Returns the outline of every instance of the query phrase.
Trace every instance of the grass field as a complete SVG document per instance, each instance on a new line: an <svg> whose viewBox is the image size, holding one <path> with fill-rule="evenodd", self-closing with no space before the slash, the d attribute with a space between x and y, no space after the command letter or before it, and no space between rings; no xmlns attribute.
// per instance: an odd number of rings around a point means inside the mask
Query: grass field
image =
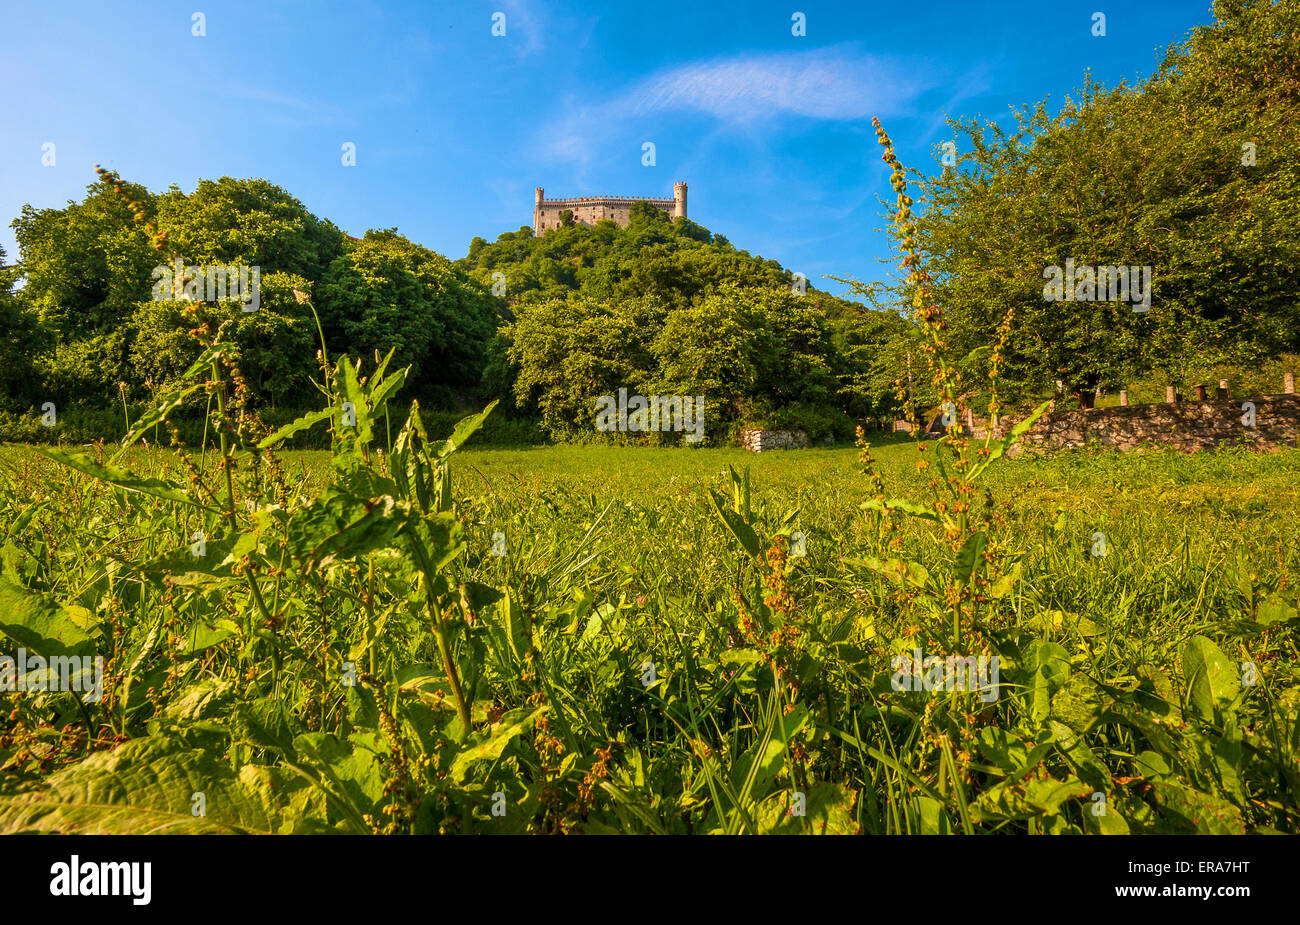
<svg viewBox="0 0 1300 925"><path fill-rule="evenodd" d="M133 448L108 471L84 457L56 461L28 447L0 447L0 625L13 651L103 655L103 699L31 690L0 717L0 827L7 831L712 832L1228 832L1300 830L1300 700L1296 640L1300 453L1079 453L1001 459L952 498L933 480L949 450L893 441L871 448L869 466L854 447L782 452L581 447L460 450L442 460L416 441L392 455L347 444L334 452L239 456L227 503L210 452L197 488L170 454ZM924 657L996 658L996 674L952 689L952 668L898 661L920 649Z"/></svg>

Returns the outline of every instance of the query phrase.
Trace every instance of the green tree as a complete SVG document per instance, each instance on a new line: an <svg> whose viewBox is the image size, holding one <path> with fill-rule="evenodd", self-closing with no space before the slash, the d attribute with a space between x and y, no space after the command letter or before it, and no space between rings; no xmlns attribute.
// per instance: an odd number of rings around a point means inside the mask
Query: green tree
<svg viewBox="0 0 1300 925"><path fill-rule="evenodd" d="M123 197L116 193L111 182L103 178L87 187L87 195L81 203L71 202L63 209L37 209L25 204L19 217L11 223L20 249L20 267L25 280L24 299L56 341L63 343L83 337L110 333L128 320L137 302L149 297L152 268L161 262L142 227L137 224ZM124 185L124 196L142 202L150 210L155 200L147 190L135 184Z"/></svg>
<svg viewBox="0 0 1300 925"><path fill-rule="evenodd" d="M1116 387L1156 366L1189 368L1296 349L1300 336L1291 274L1300 254L1300 233L1293 218L1300 177L1293 153L1300 138L1295 112L1300 63L1288 37L1300 33L1296 5L1235 0L1216 3L1217 22L1170 50L1160 71L1139 87L1102 88L1091 81L1053 117L1044 104L1020 110L1014 131L970 119L952 124L963 138L961 166L923 182L928 207L918 222L918 245L927 258L959 356L992 343L1008 310L1015 311L1002 378L1016 393L1041 393L1059 378L1085 407L1098 387ZM1064 267L1068 258L1078 266L1151 267L1151 309L1136 313L1128 302L1047 299L1043 296L1047 267ZM1246 164L1245 143L1255 144L1255 163Z"/></svg>
<svg viewBox="0 0 1300 925"><path fill-rule="evenodd" d="M786 289L739 288L727 284L695 306L670 313L652 348L659 370L652 386L658 394L704 395L707 428L714 439L720 439L730 425L752 425L804 429L813 439L831 435L845 436L852 428L839 409L835 348L831 328L823 312L805 296L796 295Z"/></svg>
<svg viewBox="0 0 1300 925"><path fill-rule="evenodd" d="M37 314L29 310L21 296L12 291L19 273L17 266L6 265L6 252L0 246L0 411L16 412L25 410L33 404L39 395L39 381L33 358L41 348L44 337Z"/></svg>
<svg viewBox="0 0 1300 925"><path fill-rule="evenodd" d="M318 290L317 304L330 347L363 356L396 348L394 364L413 367L410 381L418 394L446 396L446 390L478 386L487 359L487 345L500 318L499 301L491 295L486 283L466 275L443 256L414 243L392 229L372 231L333 262Z"/></svg>
<svg viewBox="0 0 1300 925"><path fill-rule="evenodd" d="M158 227L169 235L170 246L191 264L261 266L265 272L287 272L312 281L320 280L329 266L343 251L345 236L330 222L317 218L287 191L263 179L238 179L224 176L216 181L200 180L194 192L186 194L174 187L157 199Z"/></svg>
<svg viewBox="0 0 1300 925"><path fill-rule="evenodd" d="M663 320L664 310L651 299L611 304L584 298L520 304L514 321L504 326L501 333L505 356L514 369L513 392L518 408L540 413L544 425L552 434L594 434L596 401L602 395L616 395L620 387L635 393L644 389L651 379L654 365L648 342Z"/></svg>
<svg viewBox="0 0 1300 925"><path fill-rule="evenodd" d="M394 363L398 366L412 365L417 373L433 341L441 332L423 285L402 256L394 253L381 242L362 241L332 263L317 291L321 320L329 345L355 356L368 356L377 350L382 356L395 347Z"/></svg>
<svg viewBox="0 0 1300 925"><path fill-rule="evenodd" d="M841 406L852 418L873 420L880 424L904 416L909 383L920 409L929 406L932 397L925 377L909 376L909 364L914 356L915 373L922 368L919 332L911 322L898 312L873 310L847 314L833 322L835 371L839 384L838 394Z"/></svg>
<svg viewBox="0 0 1300 925"><path fill-rule="evenodd" d="M259 309L245 312L238 302L203 303L180 300L141 301L132 320L135 335L131 348L131 363L136 380L158 391L172 384L198 358L202 348L188 331L206 323L213 332L225 324L224 340L237 345L236 361L255 401L271 405L290 403L309 393L309 378L317 369L318 334L311 314L293 293L310 291L310 283L301 277L279 272L261 277Z"/></svg>

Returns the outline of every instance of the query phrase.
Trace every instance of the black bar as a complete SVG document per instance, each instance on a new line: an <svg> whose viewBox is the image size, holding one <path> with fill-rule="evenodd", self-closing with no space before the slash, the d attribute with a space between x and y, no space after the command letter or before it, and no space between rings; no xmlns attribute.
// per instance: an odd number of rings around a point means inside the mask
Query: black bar
<svg viewBox="0 0 1300 925"><path fill-rule="evenodd" d="M256 836L130 837L13 836L0 839L0 877L9 910L113 908L128 915L183 912L263 914L284 909L295 914L361 912L376 916L414 907L436 917L467 905L494 920L513 910L532 915L627 914L640 906L648 917L699 904L727 909L728 919L747 909L769 914L792 902L808 910L848 906L865 913L909 910L969 914L976 899L1011 913L1049 903L1092 909L1100 905L1151 910L1194 902L1226 914L1258 901L1285 902L1294 893L1293 860L1297 843L1289 837L1150 836L1125 838L1012 836L633 838ZM124 896L52 896L53 866L75 856L83 873L88 862L150 862L149 904L135 904L127 888ZM1248 890L1247 895L1179 895L1206 887ZM1155 888L1154 896L1117 895L1132 887Z"/></svg>

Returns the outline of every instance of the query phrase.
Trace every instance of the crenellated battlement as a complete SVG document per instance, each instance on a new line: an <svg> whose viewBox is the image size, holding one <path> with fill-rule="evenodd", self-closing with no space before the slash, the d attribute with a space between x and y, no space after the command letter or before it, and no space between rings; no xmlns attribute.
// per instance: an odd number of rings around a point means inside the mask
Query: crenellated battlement
<svg viewBox="0 0 1300 925"><path fill-rule="evenodd" d="M576 198L543 200L541 204L544 207L612 203L631 203L641 201L648 202L655 205L671 207L675 206L675 200L671 199L639 196L603 196L599 197L580 197Z"/></svg>
<svg viewBox="0 0 1300 925"><path fill-rule="evenodd" d="M562 225L561 213L566 210L572 210L575 223L593 225L602 220L612 220L622 227L626 227L630 219L630 210L635 203L644 202L666 213L673 219L687 217L687 183L677 181L674 185L674 197L670 199L641 196L600 196L557 199L545 199L543 187L535 188L534 232L539 235Z"/></svg>

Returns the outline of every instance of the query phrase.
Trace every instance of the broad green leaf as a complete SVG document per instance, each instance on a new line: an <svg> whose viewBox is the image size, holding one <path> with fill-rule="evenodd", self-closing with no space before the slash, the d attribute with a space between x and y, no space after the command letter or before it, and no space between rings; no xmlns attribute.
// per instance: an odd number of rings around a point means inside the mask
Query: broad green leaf
<svg viewBox="0 0 1300 925"><path fill-rule="evenodd" d="M382 761L387 749L381 746L375 733L360 731L343 740L332 733L304 733L294 739L293 748L298 758L289 765L314 785L328 800L330 822L347 822L353 831L365 833L371 830L363 819L382 795L386 773Z"/></svg>
<svg viewBox="0 0 1300 925"><path fill-rule="evenodd" d="M887 513L893 511L899 511L909 516L932 521L938 523L946 523L945 518L935 511L927 507L906 500L896 499L891 500L869 499L860 505L862 509L879 511Z"/></svg>
<svg viewBox="0 0 1300 925"><path fill-rule="evenodd" d="M1267 626L1300 618L1300 609L1295 601L1277 593L1272 593L1263 598L1258 604L1255 614L1255 620L1262 625Z"/></svg>
<svg viewBox="0 0 1300 925"><path fill-rule="evenodd" d="M194 543L177 549L173 549L133 567L142 574L158 581L169 574L173 581L183 581L182 577L188 573L201 573L205 575L230 576L232 561L231 552L244 534L234 534L230 536L209 536L205 538L201 555L196 556Z"/></svg>
<svg viewBox="0 0 1300 925"><path fill-rule="evenodd" d="M867 568L899 583L905 582L922 589L929 587L930 579L928 571L918 562L900 559L881 560L873 556L859 559L845 559L846 564Z"/></svg>
<svg viewBox="0 0 1300 925"><path fill-rule="evenodd" d="M1062 633L1084 637L1098 636L1102 632L1092 620L1077 614L1067 614L1059 610L1040 611L1025 622L1026 626L1040 633Z"/></svg>
<svg viewBox="0 0 1300 925"><path fill-rule="evenodd" d="M1058 644L1046 640L1034 639L1026 645L1022 659L1022 668L1028 675L1027 685L1029 696L1030 715L1037 722L1043 722L1051 712L1051 700L1054 693L1066 684L1070 669L1068 652Z"/></svg>
<svg viewBox="0 0 1300 925"><path fill-rule="evenodd" d="M343 356L337 361L335 378L339 388L339 406L333 411L340 416L333 430L334 435L332 464L335 470L344 473L353 471L364 466L368 448L373 436L372 416L367 394L358 382L357 364L353 363L349 357Z"/></svg>
<svg viewBox="0 0 1300 925"><path fill-rule="evenodd" d="M356 421L355 428L357 443L363 446L368 445L372 438L372 415L368 397L357 379L359 362L354 366L349 357L345 356L338 361L339 380L343 401L352 403Z"/></svg>
<svg viewBox="0 0 1300 925"><path fill-rule="evenodd" d="M467 417L458 422L449 438L441 444L437 451L438 459L445 459L463 445L482 425L488 416L497 405L499 401L495 400L477 414Z"/></svg>
<svg viewBox="0 0 1300 925"><path fill-rule="evenodd" d="M725 499L716 492L710 491L709 496L715 511L726 529L741 545L750 556L757 558L760 554L760 540L751 526L741 516L727 506Z"/></svg>
<svg viewBox="0 0 1300 925"><path fill-rule="evenodd" d="M509 743L521 734L544 712L550 708L543 704L515 721L504 721L471 737L471 742L453 758L450 768L451 777L458 782L463 781L474 763L486 760L494 760L500 757Z"/></svg>
<svg viewBox="0 0 1300 925"><path fill-rule="evenodd" d="M191 627L187 640L186 654L195 654L217 645L229 638L240 635L242 630L239 624L227 617L218 617L210 622L201 619Z"/></svg>
<svg viewBox="0 0 1300 925"><path fill-rule="evenodd" d="M255 700L239 702L235 711L235 725L243 740L259 747L270 749L294 761L296 757L293 747L293 715L282 701L269 697L264 697ZM349 693L356 688L349 688Z"/></svg>
<svg viewBox="0 0 1300 925"><path fill-rule="evenodd" d="M1174 823L1173 832L1188 830L1201 834L1222 835L1236 835L1245 834L1246 828L1238 807L1215 796L1180 783L1158 780L1153 783L1154 796L1162 815Z"/></svg>
<svg viewBox="0 0 1300 925"><path fill-rule="evenodd" d="M26 795L0 797L0 833L47 832L66 834L124 834L223 833L271 834L293 830L295 818L311 809L301 787L272 769L246 766L237 775L226 762L200 749L187 749L170 740L148 737L129 741L112 751L101 751L50 776L44 787ZM203 794L206 814L194 815L195 795Z"/></svg>
<svg viewBox="0 0 1300 925"><path fill-rule="evenodd" d="M1133 760L1135 769L1140 776L1153 779L1166 778L1170 777L1173 773L1168 761L1164 756L1156 752L1148 750L1142 752Z"/></svg>
<svg viewBox="0 0 1300 925"><path fill-rule="evenodd" d="M731 784L742 804L763 799L768 794L768 788L781 769L790 739L800 731L810 718L807 708L801 704L796 704L792 713L788 715L777 705L773 710L766 733L738 759L730 774Z"/></svg>
<svg viewBox="0 0 1300 925"><path fill-rule="evenodd" d="M1001 769L1009 773L1023 767L1029 750L1022 741L1001 729L990 727L979 728L976 743L979 752L989 761Z"/></svg>
<svg viewBox="0 0 1300 925"><path fill-rule="evenodd" d="M199 383L188 387L175 394L166 397L154 406L132 425L128 432L121 441L122 447L114 457L118 458L125 449L131 445L151 428L165 420L167 414L182 404L186 398L202 387Z"/></svg>
<svg viewBox="0 0 1300 925"><path fill-rule="evenodd" d="M1027 417L1015 425L1009 433L1007 438L1004 442L1007 449L1011 444L1011 442L1023 435L1031 428L1048 408L1051 404L1051 400L1046 400L1038 408Z"/></svg>
<svg viewBox="0 0 1300 925"><path fill-rule="evenodd" d="M918 810L919 834L926 835L952 835L954 831L951 820L942 803L937 800L925 795L920 795L915 798Z"/></svg>
<svg viewBox="0 0 1300 925"><path fill-rule="evenodd" d="M1091 811L1085 814L1085 820L1092 820L1097 826L1100 835L1130 835L1131 831L1128 823L1115 807L1108 805L1105 814L1095 817Z"/></svg>
<svg viewBox="0 0 1300 925"><path fill-rule="evenodd" d="M174 723L196 723L210 718L227 715L236 693L236 685L232 682L210 678L206 678L187 686L177 693L174 699L163 708L162 715L167 721Z"/></svg>
<svg viewBox="0 0 1300 925"><path fill-rule="evenodd" d="M136 492L192 506L201 510L217 513L222 513L219 509L201 503L187 490L172 482L156 478L140 476L128 470L99 463L86 454L47 447L35 447L37 451L62 464L130 492Z"/></svg>
<svg viewBox="0 0 1300 925"><path fill-rule="evenodd" d="M1017 561L1012 568L997 578L991 585L988 592L990 599L997 600L1010 594L1021 576L1023 569L1023 561Z"/></svg>
<svg viewBox="0 0 1300 925"><path fill-rule="evenodd" d="M983 553L987 546L987 537L982 531L971 534L966 540L957 555L956 560L955 578L962 584L970 584L978 569L983 566Z"/></svg>
<svg viewBox="0 0 1300 925"><path fill-rule="evenodd" d="M8 535L12 537L18 537L24 532L36 513L50 506L50 502L46 500L26 507L13 521L8 528Z"/></svg>
<svg viewBox="0 0 1300 925"><path fill-rule="evenodd" d="M206 348L179 379L178 382L186 382L200 375L208 375L213 365L223 358L234 355L237 351L237 347L232 342L222 342L213 344Z"/></svg>
<svg viewBox="0 0 1300 925"><path fill-rule="evenodd" d="M266 449L276 446L286 439L312 427L316 424L338 414L338 408L326 408L318 411L309 413L285 425L266 437L258 443L258 449Z"/></svg>
<svg viewBox="0 0 1300 925"><path fill-rule="evenodd" d="M403 499L417 504L421 512L429 512L431 505L431 484L433 467L428 456L428 438L419 413L418 401L412 401L407 420L399 432L388 461L389 471Z"/></svg>
<svg viewBox="0 0 1300 925"><path fill-rule="evenodd" d="M737 473L734 467L729 465L728 469L733 490L733 512L746 522L750 522L751 506L751 494L750 471L746 466L743 477Z"/></svg>
<svg viewBox="0 0 1300 925"><path fill-rule="evenodd" d="M972 467L968 477L968 481L974 481L987 467L1007 453L1020 437L1024 435L1037 421L1051 404L1051 399L1043 403L1027 417L1013 426L1008 435L999 442L988 444L989 455Z"/></svg>
<svg viewBox="0 0 1300 925"><path fill-rule="evenodd" d="M1104 792L1109 792L1112 785L1112 778L1109 771L1093 751L1086 745L1082 736L1069 726L1053 719L1049 724L1058 748L1075 768L1079 777L1091 786ZM1054 712L1060 704L1054 702L1053 706Z"/></svg>
<svg viewBox="0 0 1300 925"><path fill-rule="evenodd" d="M339 559L351 559L393 544L395 539L411 522L410 506L387 495L372 499L357 497L330 486L311 505L294 516L289 525L288 538L289 548L312 569L321 567Z"/></svg>
<svg viewBox="0 0 1300 925"><path fill-rule="evenodd" d="M94 644L89 632L97 623L93 614L81 606L60 603L50 595L27 590L0 577L0 632L8 636L21 646L42 657L89 654L94 651Z"/></svg>
<svg viewBox="0 0 1300 925"><path fill-rule="evenodd" d="M1025 787L1025 799L1032 806L1048 815L1054 815L1060 812L1061 806L1065 801L1084 796L1092 792L1092 787L1074 777L1063 781L1050 778L1030 781Z"/></svg>
<svg viewBox="0 0 1300 925"><path fill-rule="evenodd" d="M383 362L380 367L372 376L368 384L370 392L368 399L373 415L378 416L391 396L405 384L409 368L404 368L397 370L391 375L384 377L383 371L392 355L394 350L390 350L389 355Z"/></svg>
<svg viewBox="0 0 1300 925"><path fill-rule="evenodd" d="M1213 722L1217 714L1229 709L1239 694L1241 686L1238 667L1209 639L1199 635L1193 637L1183 650L1183 673L1188 685L1189 700L1194 712L1207 722Z"/></svg>
<svg viewBox="0 0 1300 925"><path fill-rule="evenodd" d="M1025 781L1017 775L983 792L970 808L972 821L989 823L1009 819L1054 817L1059 814L1067 801L1083 798L1093 792L1093 788L1076 778L1061 780L1047 778Z"/></svg>
<svg viewBox="0 0 1300 925"><path fill-rule="evenodd" d="M515 658L521 662L530 649L532 644L528 629L527 618L518 602L514 599L513 595L507 594L501 598L498 604L502 625L505 631L508 644Z"/></svg>

